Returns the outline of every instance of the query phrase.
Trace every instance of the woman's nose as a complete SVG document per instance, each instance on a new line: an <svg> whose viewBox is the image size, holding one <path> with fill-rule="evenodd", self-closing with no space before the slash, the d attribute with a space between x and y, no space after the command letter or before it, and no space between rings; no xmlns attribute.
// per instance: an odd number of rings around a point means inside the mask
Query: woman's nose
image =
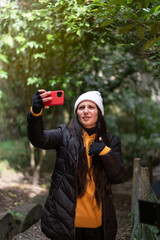
<svg viewBox="0 0 160 240"><path fill-rule="evenodd" d="M85 114L86 113L88 112L88 108L86 106L84 109Z"/></svg>

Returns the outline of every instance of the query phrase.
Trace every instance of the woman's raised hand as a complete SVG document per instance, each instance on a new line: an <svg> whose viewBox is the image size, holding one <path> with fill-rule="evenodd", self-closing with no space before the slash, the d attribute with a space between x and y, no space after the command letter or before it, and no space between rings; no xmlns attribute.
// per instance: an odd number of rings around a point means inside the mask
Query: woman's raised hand
<svg viewBox="0 0 160 240"><path fill-rule="evenodd" d="M41 89L37 91L34 95L32 101L32 108L34 113L38 113L42 110L41 109L45 107L45 108L49 108L48 106L44 106L44 104L43 103L51 100L52 98L50 96L51 92L50 91L46 91L43 89Z"/></svg>
<svg viewBox="0 0 160 240"><path fill-rule="evenodd" d="M42 98L42 102L44 103L45 102L53 100L52 99L52 97L50 97L51 93L51 91L47 91L43 89L38 90L39 93L41 98ZM43 103L43 107L47 109L50 107L48 106L44 106L44 105Z"/></svg>

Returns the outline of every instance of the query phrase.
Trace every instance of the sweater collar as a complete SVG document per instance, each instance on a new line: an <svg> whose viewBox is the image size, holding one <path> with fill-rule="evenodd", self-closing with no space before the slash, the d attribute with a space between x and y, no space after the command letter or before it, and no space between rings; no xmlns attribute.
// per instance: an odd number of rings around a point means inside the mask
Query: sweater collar
<svg viewBox="0 0 160 240"><path fill-rule="evenodd" d="M87 133L89 136L90 136L96 133L96 127L92 128L84 128L84 129Z"/></svg>

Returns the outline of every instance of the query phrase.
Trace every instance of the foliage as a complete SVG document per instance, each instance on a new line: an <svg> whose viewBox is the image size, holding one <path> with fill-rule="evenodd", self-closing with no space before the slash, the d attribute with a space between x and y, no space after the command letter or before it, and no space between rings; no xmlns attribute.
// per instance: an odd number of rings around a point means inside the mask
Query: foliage
<svg viewBox="0 0 160 240"><path fill-rule="evenodd" d="M18 219L23 217L23 214L20 213L12 210L7 210L9 211L5 212L11 214L14 220L17 220L17 217Z"/></svg>
<svg viewBox="0 0 160 240"><path fill-rule="evenodd" d="M113 108L111 113L107 116L107 120L108 124L111 128L110 130L115 133L119 136L121 136L122 146L124 158L126 161L132 163L134 157L140 157L146 166L149 155L150 156L154 156L156 159L160 146L160 136L159 131L156 130L160 128L160 123L158 118L156 117L160 115L160 109L157 103L150 98L150 95L142 97L142 89L137 88L136 92L133 88L123 88L121 92L119 92L118 98L116 103ZM118 113L115 115L115 111Z"/></svg>
<svg viewBox="0 0 160 240"><path fill-rule="evenodd" d="M121 34L126 34L131 33L132 36L129 36L130 38L134 36L135 43L137 46L138 40L145 40L141 44L142 50L146 50L150 47L156 42L159 43L160 24L159 21L160 6L157 1L149 0L145 1L141 0L139 1L133 0L123 1L125 0L120 1L112 0L106 2L101 0L99 1L95 0L89 5L92 6L92 11L98 24L98 27L106 27L110 26L116 30Z"/></svg>
<svg viewBox="0 0 160 240"><path fill-rule="evenodd" d="M159 2L151 0L144 1L144 0L137 1L137 0L120 1L114 0L105 1L101 0L94 0L92 1L86 1L86 6L85 4L87 14L85 14L85 18L82 19L84 23L89 24L89 31L93 33L94 32L101 32L100 39L101 37L107 41L111 41L115 44L122 44L130 52L135 53L140 56L140 55L144 56L149 59L154 69L155 73L155 78L159 78L160 69L158 68L160 59L160 26L159 19L160 7ZM73 27L72 30L77 32L77 34L81 33L81 37L88 29L86 27L80 25L78 20L74 19ZM92 21L92 24L89 23Z"/></svg>
<svg viewBox="0 0 160 240"><path fill-rule="evenodd" d="M0 171L2 170L3 174L4 173L8 170L18 169L18 170L29 165L28 159L29 155L29 151L27 150L26 146L22 140L21 139L19 140L15 140L1 141L0 144Z"/></svg>

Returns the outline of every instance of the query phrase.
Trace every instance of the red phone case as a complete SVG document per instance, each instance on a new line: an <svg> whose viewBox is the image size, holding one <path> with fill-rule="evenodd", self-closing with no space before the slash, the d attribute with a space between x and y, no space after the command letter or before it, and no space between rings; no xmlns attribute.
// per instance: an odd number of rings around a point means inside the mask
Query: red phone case
<svg viewBox="0 0 160 240"><path fill-rule="evenodd" d="M56 91L51 91L51 95L49 95L53 98L52 99L51 101L44 102L43 104L46 106L61 105L63 105L64 101L64 91L62 90L58 90Z"/></svg>

